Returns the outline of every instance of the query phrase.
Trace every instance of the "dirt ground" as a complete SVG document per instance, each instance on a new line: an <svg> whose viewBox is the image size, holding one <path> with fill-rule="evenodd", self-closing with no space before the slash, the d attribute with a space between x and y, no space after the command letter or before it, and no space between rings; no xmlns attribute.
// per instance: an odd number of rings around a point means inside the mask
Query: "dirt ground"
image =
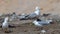
<svg viewBox="0 0 60 34"><path fill-rule="evenodd" d="M34 20L24 20L22 21L18 21L10 22L10 23L12 27L9 28L11 32L10 33L6 33L2 31L2 28L0 28L0 34L60 34L60 23L54 22L52 22L54 23L49 25L45 25L41 27L39 27L35 26L32 22ZM46 32L44 33L41 32L41 30L46 30Z"/></svg>
<svg viewBox="0 0 60 34"><path fill-rule="evenodd" d="M60 4L60 0L0 0L0 13L9 13L16 12L17 14L20 13L18 14L25 13L29 13L33 12L36 6L38 6L42 9L41 12L42 13L49 13L56 14L60 14L60 6L59 8Z"/></svg>
<svg viewBox="0 0 60 34"><path fill-rule="evenodd" d="M26 13L28 14L29 13L33 12L36 6L39 6L42 10L41 9L41 14L46 13L59 14L60 14L60 6L59 8L60 4L60 0L0 0L0 14L5 13L9 13L16 12L17 14ZM44 33L44 34L60 34L60 23L53 22L55 23L53 24L49 24L51 25L41 27L37 27L31 24L32 20L31 21L29 20L26 20L22 21L18 21L10 22L16 26L17 27L15 27L9 29L13 32L8 33L4 33L2 30L2 28L0 28L0 34L43 34L43 33L41 33L42 28L43 29L47 31L48 32Z"/></svg>

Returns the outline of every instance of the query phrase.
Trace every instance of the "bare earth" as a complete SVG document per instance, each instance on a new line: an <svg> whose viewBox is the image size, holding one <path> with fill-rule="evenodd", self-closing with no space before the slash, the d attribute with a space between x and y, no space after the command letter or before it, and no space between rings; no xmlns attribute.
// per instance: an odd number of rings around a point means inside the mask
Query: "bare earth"
<svg viewBox="0 0 60 34"><path fill-rule="evenodd" d="M60 14L60 6L59 8L60 4L60 0L0 0L0 13L9 13L16 12L17 14L20 13L29 13L33 12L36 6L38 6L42 9L41 12L42 13L51 13L56 14Z"/></svg>
<svg viewBox="0 0 60 34"><path fill-rule="evenodd" d="M28 14L29 13L33 12L36 6L39 6L42 10L41 9L41 14L46 13L59 14L60 14L60 0L0 0L0 13L9 13L16 12L17 14L26 13ZM16 24L16 27L12 28L9 28L13 31L10 33L4 33L2 30L2 28L0 28L0 34L44 34L40 32L42 28L43 29L47 31L45 34L60 34L60 23L56 23L56 22L53 24L47 25L49 26L39 27L38 28L35 26L30 24L32 22L28 20L27 22L25 21L17 21L12 23L11 21L12 25L13 23ZM28 23L28 24L24 24L24 23Z"/></svg>
<svg viewBox="0 0 60 34"><path fill-rule="evenodd" d="M44 33L45 34L60 34L60 23L54 22L53 23L53 24L42 26L44 27L38 27L32 24L32 21L34 20L24 20L22 21L18 21L10 22L12 26L13 26L15 27L11 27L9 28L11 32L10 33L6 33L2 31L2 28L0 28L0 34L40 34L44 34L42 33L41 32L41 30L46 30L46 33Z"/></svg>

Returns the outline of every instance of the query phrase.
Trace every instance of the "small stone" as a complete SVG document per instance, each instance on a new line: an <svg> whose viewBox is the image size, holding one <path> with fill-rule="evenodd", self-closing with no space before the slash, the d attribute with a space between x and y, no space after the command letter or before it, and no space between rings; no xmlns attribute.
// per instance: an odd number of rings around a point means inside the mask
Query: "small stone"
<svg viewBox="0 0 60 34"><path fill-rule="evenodd" d="M43 33L47 32L45 30L41 30L42 34Z"/></svg>

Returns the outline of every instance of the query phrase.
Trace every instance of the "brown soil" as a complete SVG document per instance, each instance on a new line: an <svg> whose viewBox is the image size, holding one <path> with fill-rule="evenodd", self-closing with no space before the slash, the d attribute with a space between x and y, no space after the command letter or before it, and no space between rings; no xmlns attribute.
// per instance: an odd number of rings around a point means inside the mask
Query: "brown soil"
<svg viewBox="0 0 60 34"><path fill-rule="evenodd" d="M51 13L56 14L60 14L60 6L59 8L60 4L60 0L0 0L0 13L9 13L16 12L17 14L20 13L29 13L33 12L36 6L38 6L42 9L41 12L42 13Z"/></svg>
<svg viewBox="0 0 60 34"><path fill-rule="evenodd" d="M32 23L33 20L22 20L24 21L19 21L9 22L11 26L9 28L11 32L7 33L3 32L1 27L0 30L0 34L40 34L44 34L42 33L41 32L41 30L44 30L42 29L46 30L46 33L44 33L45 34L60 34L60 23L54 22L53 24L47 25L41 26L43 27L38 27L33 24Z"/></svg>

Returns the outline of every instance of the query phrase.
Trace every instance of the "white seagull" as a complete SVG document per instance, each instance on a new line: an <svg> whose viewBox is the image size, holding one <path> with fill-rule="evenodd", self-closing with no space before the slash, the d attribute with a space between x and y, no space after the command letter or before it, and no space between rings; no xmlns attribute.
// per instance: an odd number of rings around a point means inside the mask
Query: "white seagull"
<svg viewBox="0 0 60 34"><path fill-rule="evenodd" d="M51 20L44 20L46 21L38 19L34 21L33 20L34 25L39 26L47 25L51 23L53 21Z"/></svg>
<svg viewBox="0 0 60 34"><path fill-rule="evenodd" d="M4 20L4 22L2 24L2 28L4 32L8 32L8 26L9 26L8 22L8 18L7 16Z"/></svg>
<svg viewBox="0 0 60 34"><path fill-rule="evenodd" d="M28 15L28 18L34 18L39 16L40 14L40 8L38 6L35 8L35 12L32 13Z"/></svg>

